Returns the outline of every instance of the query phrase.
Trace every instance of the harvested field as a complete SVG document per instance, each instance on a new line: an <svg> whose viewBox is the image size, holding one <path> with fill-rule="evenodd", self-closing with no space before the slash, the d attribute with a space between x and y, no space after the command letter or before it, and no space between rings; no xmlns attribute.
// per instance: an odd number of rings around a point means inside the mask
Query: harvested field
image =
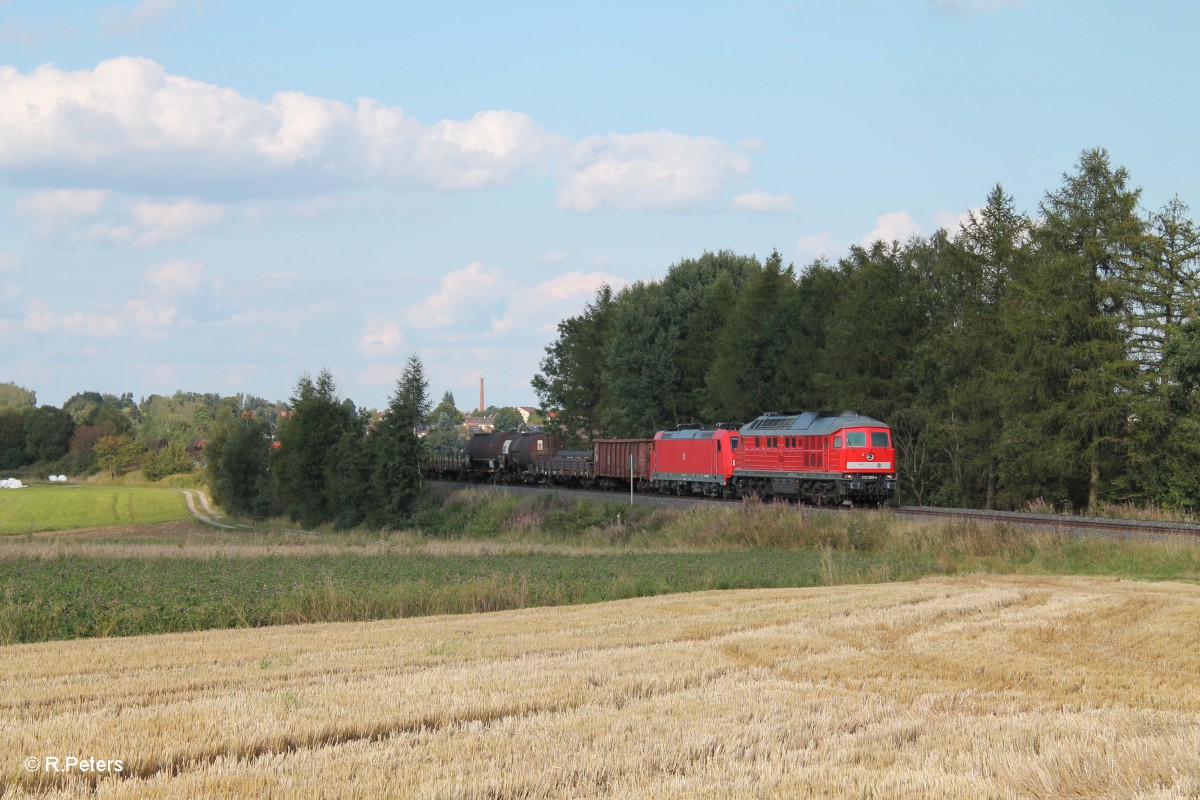
<svg viewBox="0 0 1200 800"><path fill-rule="evenodd" d="M1200 788L1200 586L1096 579L979 577L835 588L709 592L573 607L363 623L344 623L0 647L0 775L8 797L186 798L199 797L382 797L537 798L564 797L907 797L920 798L1195 797ZM26 772L23 758L121 759L120 775Z"/></svg>

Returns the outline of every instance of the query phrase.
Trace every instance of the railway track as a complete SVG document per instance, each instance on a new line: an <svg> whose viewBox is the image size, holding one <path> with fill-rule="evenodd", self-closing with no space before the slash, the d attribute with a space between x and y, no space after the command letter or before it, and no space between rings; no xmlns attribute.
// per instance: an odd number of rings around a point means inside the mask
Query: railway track
<svg viewBox="0 0 1200 800"><path fill-rule="evenodd" d="M1169 536L1200 542L1200 525L1189 523L1148 521L1082 516L1035 514L1030 513L906 506L886 508L874 513L885 513L908 519L935 519L983 524L994 524L1072 534L1097 534L1122 538L1158 538ZM429 481L427 485L448 488L482 488L492 491L517 494L532 493L554 493L587 497L601 502L646 505L654 507L684 507L718 502L736 503L740 500L716 500L708 498L651 494L630 494L614 491L571 488L542 485L534 486L443 481Z"/></svg>
<svg viewBox="0 0 1200 800"><path fill-rule="evenodd" d="M1087 532L1121 536L1150 537L1173 536L1200 539L1200 525L1190 523L1135 520L1072 515L1056 515L976 510L902 506L893 511L897 516L912 518L930 518L987 523L1070 532Z"/></svg>

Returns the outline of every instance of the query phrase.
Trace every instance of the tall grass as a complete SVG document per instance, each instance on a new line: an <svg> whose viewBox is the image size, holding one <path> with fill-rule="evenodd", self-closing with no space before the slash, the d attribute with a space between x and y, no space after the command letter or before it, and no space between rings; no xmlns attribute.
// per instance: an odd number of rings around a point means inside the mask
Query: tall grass
<svg viewBox="0 0 1200 800"><path fill-rule="evenodd" d="M355 531L298 535L282 531L231 533L163 528L153 535L104 536L0 539L0 643L129 635L300 622L359 620L583 603L697 590L879 583L958 574L1075 574L1163 580L1200 580L1200 547L1187 542L1128 541L1037 532L993 523L903 521L887 514L831 511L760 502L667 509L632 507L554 495L519 496L476 489L430 495L414 513L414 530L405 532Z"/></svg>

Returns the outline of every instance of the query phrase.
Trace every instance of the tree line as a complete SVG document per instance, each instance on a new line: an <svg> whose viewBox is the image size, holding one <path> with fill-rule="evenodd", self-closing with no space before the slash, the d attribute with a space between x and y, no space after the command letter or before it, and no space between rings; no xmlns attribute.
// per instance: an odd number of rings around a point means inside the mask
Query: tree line
<svg viewBox="0 0 1200 800"><path fill-rule="evenodd" d="M119 395L89 391L76 393L61 406L38 405L36 392L12 383L0 383L0 470L36 470L85 475L103 471L115 476L139 468L150 481L194 470L199 446L223 418L250 412L275 424L285 406L250 395L225 396L181 391L169 396L151 395L136 402L130 393Z"/></svg>
<svg viewBox="0 0 1200 800"><path fill-rule="evenodd" d="M432 411L423 365L415 354L408 361L385 410L377 415L339 396L331 373L323 369L315 380L306 374L299 379L294 395L276 427L264 418L249 413L226 419L206 441L204 451L210 489L217 503L235 515L257 519L283 514L306 528L331 523L339 528L401 526L410 505L421 489L423 444L419 435Z"/></svg>
<svg viewBox="0 0 1200 800"><path fill-rule="evenodd" d="M1013 509L1039 498L1060 508L1095 509L1105 503L1145 503L1192 511L1200 507L1200 236L1178 197L1156 211L1144 211L1126 168L1113 166L1105 149L1085 150L1057 188L1044 194L1034 217L1020 211L999 184L956 231L854 248L835 262L821 258L798 270L775 252L764 261L728 252L710 253L672 265L662 280L636 282L617 293L603 286L581 314L561 322L532 385L567 440L651 435L655 430L691 422L746 422L766 410L853 409L891 423L903 492L908 502Z"/></svg>

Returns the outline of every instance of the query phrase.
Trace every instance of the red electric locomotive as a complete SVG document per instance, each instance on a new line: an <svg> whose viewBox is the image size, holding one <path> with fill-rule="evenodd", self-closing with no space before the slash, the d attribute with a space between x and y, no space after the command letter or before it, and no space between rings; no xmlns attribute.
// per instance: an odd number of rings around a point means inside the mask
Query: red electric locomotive
<svg viewBox="0 0 1200 800"><path fill-rule="evenodd" d="M655 437L651 463L651 485L654 490L727 497L734 497L734 488L731 480L737 463L739 436L737 432L718 428L714 430L696 429L658 432Z"/></svg>
<svg viewBox="0 0 1200 800"><path fill-rule="evenodd" d="M880 505L894 495L896 488L896 463L890 428L880 421L851 412L836 414L805 412L801 413L766 413L741 428L741 461L734 470L734 483L740 495L780 496L800 499L814 504L853 503Z"/></svg>

